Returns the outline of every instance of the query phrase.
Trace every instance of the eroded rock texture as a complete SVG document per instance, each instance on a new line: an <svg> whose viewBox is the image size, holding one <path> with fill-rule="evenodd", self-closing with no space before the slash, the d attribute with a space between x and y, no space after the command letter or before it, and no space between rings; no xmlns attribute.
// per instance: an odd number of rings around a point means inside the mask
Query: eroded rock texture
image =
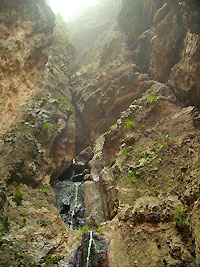
<svg viewBox="0 0 200 267"><path fill-rule="evenodd" d="M99 40L89 48L95 60L90 59L90 54L85 50L86 55L80 58L80 62L85 62L85 66L76 75L72 83L73 98L78 117L77 131L77 151L89 145L96 139L93 146L94 158L89 162L90 170L90 181L85 184L86 192L93 191L85 197L87 203L86 210L88 224L95 226L99 223L110 220L103 228L104 235L111 240L109 251L109 266L198 266L199 258L198 238L199 232L197 209L198 205L199 191L199 105L199 34L198 29L199 5L197 1L188 2L184 1L128 1L123 1L119 19L120 25L125 33L125 37L116 26L114 30L116 36L111 41L104 32L104 45ZM95 53L101 45L101 54ZM110 130L101 135L110 126ZM100 62L98 67L93 62ZM194 209L194 201L198 202ZM111 33L111 27L107 32Z"/></svg>
<svg viewBox="0 0 200 267"><path fill-rule="evenodd" d="M56 29L62 21L57 21L54 30L55 19L53 13L44 1L1 1L2 37L1 44L4 48L1 56L0 67L3 72L4 77L2 81L1 102L3 121L3 129L0 148L1 159L0 164L0 179L1 194L0 203L1 207L0 214L1 221L0 228L1 236L5 237L1 239L0 266L38 266L39 262L44 264L52 260L47 257L55 249L66 241L67 231L66 227L62 221L55 206L54 192L49 185L51 174L52 182L69 165L74 157L75 135L75 116L74 109L71 103L71 94L69 90L70 62L74 55L74 47L66 41L65 35ZM9 105L13 106L12 112L8 113Z"/></svg>
<svg viewBox="0 0 200 267"><path fill-rule="evenodd" d="M163 0L124 0L117 20L120 2L116 1L116 5L112 5L113 1L100 1L97 9L105 20L100 15L94 25L88 21L94 21L95 12L88 11L90 16L76 21L79 26L73 33L76 43L80 41L78 57L74 58L74 48L68 35L61 36L56 27L53 34L54 17L44 1L17 1L1 1L1 55L0 68L5 76L2 85L2 132L0 172L1 179L0 208L0 266L71 266L103 263L99 266L119 267L200 266L199 213L200 158L199 67L199 2L195 0L189 1ZM55 186L58 176L61 181L57 184L61 193L65 188L69 197L64 196L57 200L58 211L65 213L71 205L74 211L78 211L79 197L76 192L81 192L81 205L85 207L78 223L70 218L79 230L74 231L65 225L55 207L56 201L50 182ZM97 262L93 262L95 257L88 257L90 251L95 250L95 243L89 242L94 235L97 240L105 240L105 247ZM76 183L81 176L80 190L75 190L71 195L67 179ZM21 82L18 90L12 85ZM61 18L57 18L56 24L63 23Z"/></svg>
<svg viewBox="0 0 200 267"><path fill-rule="evenodd" d="M120 22L124 29L128 34L128 45L133 51L133 58L140 68L141 71L150 72L156 80L170 83L179 99L188 105L194 105L199 106L199 96L200 92L199 81L199 25L200 7L198 1L170 1L149 1L145 0L141 1L133 1L125 0L120 15Z"/></svg>
<svg viewBox="0 0 200 267"><path fill-rule="evenodd" d="M121 117L104 136L104 143L102 147L102 138L98 140L102 148L98 158L98 166L102 163L99 172L100 183L104 183L104 200L107 200L107 206L110 212L115 211L118 203L118 214L111 222L106 224L105 229L106 235L111 238L109 254L110 266L135 266L150 266L175 266L181 264L188 266L196 266L195 255L198 251L193 244L195 234L191 227L193 219L189 216L193 213L193 203L198 200L199 192L199 132L192 124L192 108L181 108L174 102L175 97L165 85L156 82L139 100L134 101L127 110L123 112ZM199 228L195 218L195 231ZM115 200L115 205L108 206ZM158 97L153 99L153 95ZM115 190L111 189L111 184Z"/></svg>
<svg viewBox="0 0 200 267"><path fill-rule="evenodd" d="M28 102L24 101L22 106L16 115L18 119L17 123L13 124L9 129L9 133L3 136L1 146L1 155L3 155L1 163L1 169L3 182L10 180L10 182L18 180L18 182L22 181L28 184L36 184L42 181L44 174L54 174L55 176L70 164L74 154L75 122L74 110L71 101L71 95L68 84L70 75L69 66L69 62L73 56L74 50L71 44L65 43L56 31L57 27L56 25L54 36L49 33L49 37L54 41L48 50L49 58L47 63L42 61L42 57L38 57L38 65L40 61L42 71L39 69L33 71L39 75L44 74L39 79L36 89L36 95ZM46 5L46 10L37 14L43 16L50 10ZM28 4L24 3L24 9L30 11L29 1ZM39 7L39 3L35 2L35 8ZM52 28L54 19L52 14ZM8 86L7 93L11 93ZM40 5L44 6L43 1ZM67 154L64 152L68 150ZM43 42L42 38L40 41Z"/></svg>
<svg viewBox="0 0 200 267"><path fill-rule="evenodd" d="M0 4L0 20L1 34L0 49L1 63L0 68L1 82L0 80L1 91L0 95L1 101L0 111L1 129L1 133L5 133L9 128L11 124L16 118L16 114L22 105L34 95L42 86L43 74L44 66L47 62L48 58L48 54L47 49L52 40L52 33L54 24L54 20L52 11L46 5L43 1L38 0L34 2L30 1L11 0L11 1L2 0Z"/></svg>

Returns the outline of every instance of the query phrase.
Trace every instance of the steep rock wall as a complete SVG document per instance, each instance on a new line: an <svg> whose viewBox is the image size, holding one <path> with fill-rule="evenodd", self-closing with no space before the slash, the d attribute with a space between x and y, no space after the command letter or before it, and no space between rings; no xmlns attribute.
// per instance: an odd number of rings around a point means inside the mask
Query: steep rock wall
<svg viewBox="0 0 200 267"><path fill-rule="evenodd" d="M199 266L199 225L198 220L199 188L199 111L195 107L199 107L199 34L198 30L199 6L198 1L187 2L187 1L134 1L124 0L119 17L119 22L127 37L120 35L116 42L104 43L102 51L99 55L101 64L96 65L94 73L90 72L91 60L89 53L84 56L85 68L73 81L72 88L78 119L77 150L92 144L95 139L111 125L110 130L96 139L93 147L94 157L89 163L90 168L89 181L85 186L88 193L86 200L88 204L87 214L88 224L96 226L102 222L103 233L110 242L108 253L109 266ZM96 44L90 46L90 51L97 49ZM115 50L122 52L115 57ZM96 75L96 71L101 72L101 76ZM94 193L88 197L90 190ZM85 140L83 133L87 136Z"/></svg>
<svg viewBox="0 0 200 267"><path fill-rule="evenodd" d="M1 134L9 130L11 123L16 119L16 115L22 105L34 95L38 89L42 87L42 81L44 66L47 62L48 58L48 54L47 49L52 40L52 32L54 24L54 19L52 11L46 5L43 1L38 0L34 2L30 1L10 0L12 1L1 1L0 6L0 14L1 34L0 51L1 60L0 71L1 78L0 85L1 89L0 98L1 98L0 107Z"/></svg>
<svg viewBox="0 0 200 267"><path fill-rule="evenodd" d="M0 265L7 266L14 264L18 266L58 266L70 261L72 254L77 255L84 231L74 231L67 228L62 221L55 206L55 197L49 181L54 183L59 175L69 166L75 154L75 107L76 113L76 154L88 145L93 146L82 153L90 160L87 166L87 180L83 186L86 209L86 222L90 227L95 228L110 241L106 261L110 267L123 266L189 266L194 267L199 265L199 145L199 111L193 107L182 107L187 104L198 106L198 51L199 47L198 2L193 0L191 6L185 1L132 1L124 0L120 16L120 23L126 34L121 33L114 20L109 26L88 49L82 51L78 59L79 69L70 79L70 66L74 51L70 43L64 44L54 31L54 40L49 50L44 49L49 55L48 62L41 57L41 68L38 72L34 69L39 81L34 80L37 94L29 102L27 97L17 107L17 119L10 115L15 122L4 130L0 151L1 155L0 172L1 177L0 212ZM24 13L31 14L34 9L38 17L44 18L49 10L43 1L23 1ZM15 14L15 10L6 1L2 7ZM46 37L50 41L53 22L52 18L49 32ZM186 83L195 82L192 90L187 88ZM178 77L184 68L184 79ZM19 24L19 30L25 24L22 20ZM44 24L37 26L42 31ZM21 56L22 51L15 47ZM174 25L169 27L172 20Z"/></svg>
<svg viewBox="0 0 200 267"><path fill-rule="evenodd" d="M184 1L145 1L123 1L122 8L119 15L119 21L120 25L127 37L120 32L119 27L116 22L99 32L95 40L88 43L86 48L79 54L77 63L80 67L78 74L74 79L72 83L72 89L77 115L77 150L79 151L88 145L100 134L102 133L119 118L120 112L126 107L127 101L131 101L140 96L149 86L148 80L157 80L161 82L168 83L170 87L174 92L179 100L185 105L192 105L199 106L199 37L198 28L199 4L194 1L189 5ZM86 36L91 27L87 28L89 21L86 19L81 22L85 27L84 32ZM138 83L136 77L131 75L134 70L140 71L140 77ZM82 32L82 28L77 27L76 32Z"/></svg>
<svg viewBox="0 0 200 267"><path fill-rule="evenodd" d="M199 106L199 71L200 67L199 62L199 25L200 7L198 1L169 1L132 1L124 0L119 19L122 26L128 35L128 45L133 51L133 58L142 71L151 73L155 79L164 82L168 82L175 92L178 98L187 105L192 105Z"/></svg>
<svg viewBox="0 0 200 267"><path fill-rule="evenodd" d="M4 47L0 63L4 74L2 94L2 115L7 120L2 132L0 148L1 159L0 164L0 186L1 190L0 197L0 266L36 266L40 263L45 265L52 250L63 246L62 251L71 250L73 245L67 246L66 239L69 233L61 219L55 206L55 199L53 190L50 185L67 166L71 163L75 150L75 114L69 89L70 63L74 56L75 49L66 39L63 31L59 29L61 21L57 24L53 32L55 17L44 1L1 1L2 23L1 27L6 31L1 31L2 36L1 43ZM12 113L6 114L8 104L14 107ZM20 82L19 90L13 91L12 83L16 85ZM79 242L79 234L73 243Z"/></svg>

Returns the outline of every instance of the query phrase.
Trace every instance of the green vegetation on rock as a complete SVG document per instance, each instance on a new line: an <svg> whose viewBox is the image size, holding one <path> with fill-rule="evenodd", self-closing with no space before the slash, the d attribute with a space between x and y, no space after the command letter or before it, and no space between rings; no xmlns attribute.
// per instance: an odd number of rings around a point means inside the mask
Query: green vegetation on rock
<svg viewBox="0 0 200 267"><path fill-rule="evenodd" d="M56 17L56 25L54 30L54 34L57 38L59 40L63 42L64 43L68 44L72 44L72 39L70 34L68 30L65 22L60 14L57 14Z"/></svg>
<svg viewBox="0 0 200 267"><path fill-rule="evenodd" d="M102 234L103 232L103 230L101 226L99 226L95 229L97 233Z"/></svg>
<svg viewBox="0 0 200 267"><path fill-rule="evenodd" d="M86 232L90 230L90 227L86 225L82 227L82 231Z"/></svg>
<svg viewBox="0 0 200 267"><path fill-rule="evenodd" d="M133 184L137 183L137 179L133 171L129 171L129 177L131 181Z"/></svg>
<svg viewBox="0 0 200 267"><path fill-rule="evenodd" d="M136 127L136 125L134 121L127 119L127 121L126 119L124 123L125 127L125 128Z"/></svg>
<svg viewBox="0 0 200 267"><path fill-rule="evenodd" d="M85 66L81 66L80 71L82 74L86 74L88 70L87 69Z"/></svg>
<svg viewBox="0 0 200 267"><path fill-rule="evenodd" d="M25 210L21 210L20 213L23 217L27 217L29 213L27 213L29 212Z"/></svg>
<svg viewBox="0 0 200 267"><path fill-rule="evenodd" d="M46 122L43 127L43 131L48 131L46 132L50 131L51 127L50 123L48 122Z"/></svg>
<svg viewBox="0 0 200 267"><path fill-rule="evenodd" d="M53 264L58 262L60 258L60 256L56 254L49 254L45 260L45 263L48 264Z"/></svg>
<svg viewBox="0 0 200 267"><path fill-rule="evenodd" d="M182 209L180 208L176 210L174 216L174 222L175 222L177 227L182 228L188 225L188 211L186 209Z"/></svg>
<svg viewBox="0 0 200 267"><path fill-rule="evenodd" d="M153 102L157 102L158 100L158 96L154 95L150 95L148 96L148 100L149 100Z"/></svg>
<svg viewBox="0 0 200 267"><path fill-rule="evenodd" d="M72 108L68 101L67 102L67 98L64 96L62 96L58 99L61 101L65 103L66 104L66 108L69 110L73 109Z"/></svg>
<svg viewBox="0 0 200 267"><path fill-rule="evenodd" d="M26 123L22 123L21 126L21 132L24 132L28 130L28 125Z"/></svg>
<svg viewBox="0 0 200 267"><path fill-rule="evenodd" d="M48 188L44 188L43 191L46 195L47 194L49 193L49 189Z"/></svg>
<svg viewBox="0 0 200 267"><path fill-rule="evenodd" d="M24 192L17 190L14 195L14 199L13 199L18 205L21 204L23 198Z"/></svg>

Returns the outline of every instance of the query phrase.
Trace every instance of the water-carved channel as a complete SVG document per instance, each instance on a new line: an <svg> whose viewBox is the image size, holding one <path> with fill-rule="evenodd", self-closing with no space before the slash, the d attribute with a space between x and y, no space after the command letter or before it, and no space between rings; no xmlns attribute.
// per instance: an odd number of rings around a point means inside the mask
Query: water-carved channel
<svg viewBox="0 0 200 267"><path fill-rule="evenodd" d="M74 253L68 263L64 263L64 261L61 265L61 267L108 267L107 256L107 251L109 243L105 239L98 235L93 231L89 231L84 235L82 243L79 245Z"/></svg>
<svg viewBox="0 0 200 267"><path fill-rule="evenodd" d="M60 213L62 219L67 225L71 230L76 230L81 228L86 225L85 216L85 208L83 195L83 188L82 186L85 181L84 178L84 170L76 167L78 166L73 163L60 177L58 182L53 185L56 196L56 205ZM83 236L82 242L76 249L68 262L62 261L60 267L108 267L107 260L107 251L109 243L101 236L96 233L92 230L88 230Z"/></svg>

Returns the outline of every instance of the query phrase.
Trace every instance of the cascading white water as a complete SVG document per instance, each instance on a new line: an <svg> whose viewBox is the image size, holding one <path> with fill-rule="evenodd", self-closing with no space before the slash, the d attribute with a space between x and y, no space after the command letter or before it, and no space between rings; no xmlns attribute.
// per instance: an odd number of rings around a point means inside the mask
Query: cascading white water
<svg viewBox="0 0 200 267"><path fill-rule="evenodd" d="M93 232L91 231L89 231L90 237L89 241L88 250L87 258L86 267L89 267L89 263L91 251L91 249L93 241Z"/></svg>
<svg viewBox="0 0 200 267"><path fill-rule="evenodd" d="M73 218L75 214L75 210L78 204L78 189L81 183L75 183L75 196L74 205L71 216L70 229L73 229Z"/></svg>

